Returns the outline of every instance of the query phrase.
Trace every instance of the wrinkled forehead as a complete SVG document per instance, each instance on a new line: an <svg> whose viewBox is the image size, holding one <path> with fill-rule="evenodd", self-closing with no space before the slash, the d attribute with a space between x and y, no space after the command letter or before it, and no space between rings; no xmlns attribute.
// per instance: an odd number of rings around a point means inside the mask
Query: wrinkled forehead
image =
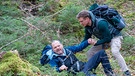
<svg viewBox="0 0 135 76"><path fill-rule="evenodd" d="M56 47L57 46L62 44L58 41L53 41L52 43L52 47Z"/></svg>

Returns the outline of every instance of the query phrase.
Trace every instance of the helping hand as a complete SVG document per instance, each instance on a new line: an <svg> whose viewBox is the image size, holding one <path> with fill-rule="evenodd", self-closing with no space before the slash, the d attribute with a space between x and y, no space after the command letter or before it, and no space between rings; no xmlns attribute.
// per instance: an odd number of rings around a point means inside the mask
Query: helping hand
<svg viewBox="0 0 135 76"><path fill-rule="evenodd" d="M97 41L95 39L89 38L88 41L89 44L94 45L95 45Z"/></svg>

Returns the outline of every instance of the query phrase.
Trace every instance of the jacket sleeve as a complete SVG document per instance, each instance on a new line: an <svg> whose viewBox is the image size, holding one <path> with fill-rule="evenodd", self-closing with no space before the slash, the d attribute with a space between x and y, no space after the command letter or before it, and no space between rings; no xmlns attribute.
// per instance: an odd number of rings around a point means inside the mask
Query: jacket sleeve
<svg viewBox="0 0 135 76"><path fill-rule="evenodd" d="M73 52L74 53L81 51L87 47L89 45L88 40L84 40L86 41L80 43L80 44L75 45L66 47L65 48Z"/></svg>
<svg viewBox="0 0 135 76"><path fill-rule="evenodd" d="M85 27L85 32L84 39L81 41L83 42L90 38L91 38L92 34L89 33L87 29L90 29L87 27Z"/></svg>
<svg viewBox="0 0 135 76"><path fill-rule="evenodd" d="M99 21L98 26L100 32L101 30L102 34L102 39L99 39L95 45L95 46L98 45L110 42L112 38L108 28L108 23L107 22L102 20L103 21Z"/></svg>
<svg viewBox="0 0 135 76"><path fill-rule="evenodd" d="M50 63L51 67L55 67L57 72L61 72L61 70L59 70L59 66L60 68L59 64L60 64L58 60L59 59L52 59L51 61L50 59L49 65Z"/></svg>
<svg viewBox="0 0 135 76"><path fill-rule="evenodd" d="M40 59L40 63L43 67L44 64L47 64L50 60L47 55L43 54Z"/></svg>

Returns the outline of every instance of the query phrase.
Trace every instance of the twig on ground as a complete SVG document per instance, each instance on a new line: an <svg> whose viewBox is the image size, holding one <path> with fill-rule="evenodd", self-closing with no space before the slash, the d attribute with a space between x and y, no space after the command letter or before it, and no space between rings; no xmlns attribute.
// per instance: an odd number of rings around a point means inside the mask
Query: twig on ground
<svg viewBox="0 0 135 76"><path fill-rule="evenodd" d="M45 35L45 32L44 32L37 27L33 25L29 22L23 19L20 19L23 21L27 23L28 25L27 26L34 28L39 31L44 35Z"/></svg>
<svg viewBox="0 0 135 76"><path fill-rule="evenodd" d="M20 39L21 39L29 34L30 33L26 33L26 34L17 39L14 40L6 44L1 47L0 46L0 50L9 45L19 40Z"/></svg>

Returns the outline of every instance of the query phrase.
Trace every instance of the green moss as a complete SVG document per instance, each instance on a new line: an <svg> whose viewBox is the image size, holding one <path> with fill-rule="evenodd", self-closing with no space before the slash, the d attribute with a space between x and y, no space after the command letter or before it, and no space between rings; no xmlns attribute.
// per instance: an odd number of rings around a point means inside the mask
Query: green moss
<svg viewBox="0 0 135 76"><path fill-rule="evenodd" d="M24 61L17 55L10 52L7 52L3 57L0 62L0 74L3 75L6 73L11 72L15 73L14 74L14 75L18 75L33 76L37 76L37 73L41 72L40 71L38 68L32 65L28 62Z"/></svg>

